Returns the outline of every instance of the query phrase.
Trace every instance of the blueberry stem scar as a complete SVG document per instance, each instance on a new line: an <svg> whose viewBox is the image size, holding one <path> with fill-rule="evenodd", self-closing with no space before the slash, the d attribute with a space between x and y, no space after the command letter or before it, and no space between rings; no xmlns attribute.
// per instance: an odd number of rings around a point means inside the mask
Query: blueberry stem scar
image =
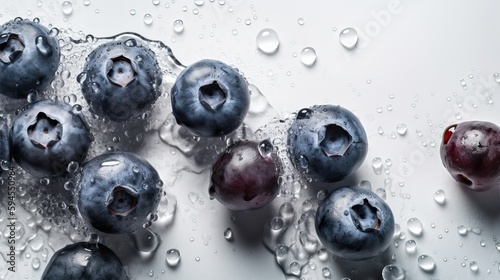
<svg viewBox="0 0 500 280"><path fill-rule="evenodd" d="M126 216L135 209L138 203L138 194L132 189L120 186L116 186L112 191L108 200L107 206L112 215Z"/></svg>
<svg viewBox="0 0 500 280"><path fill-rule="evenodd" d="M62 134L62 126L60 122L47 116L44 112L40 112L37 116L36 122L32 125L28 127L27 133L29 138L34 145L39 147L44 148L48 147L56 143L61 140Z"/></svg>
<svg viewBox="0 0 500 280"><path fill-rule="evenodd" d="M381 222L378 216L378 210L375 206L374 208L367 199L363 199L362 204L353 205L350 209L351 218L356 227L361 231L366 232L370 232L379 230Z"/></svg>
<svg viewBox="0 0 500 280"><path fill-rule="evenodd" d="M122 55L109 60L107 67L108 68L107 75L110 81L114 84L124 87L133 81L137 75L130 60Z"/></svg>
<svg viewBox="0 0 500 280"><path fill-rule="evenodd" d="M18 35L14 34L2 34L0 37L0 61L6 63L10 63L14 62L18 58L19 58L25 48L24 44L20 39Z"/></svg>
<svg viewBox="0 0 500 280"><path fill-rule="evenodd" d="M212 83L204 85L199 88L199 98L200 102L203 106L211 111L215 111L222 106L225 102L227 98L227 91L221 84L214 80Z"/></svg>

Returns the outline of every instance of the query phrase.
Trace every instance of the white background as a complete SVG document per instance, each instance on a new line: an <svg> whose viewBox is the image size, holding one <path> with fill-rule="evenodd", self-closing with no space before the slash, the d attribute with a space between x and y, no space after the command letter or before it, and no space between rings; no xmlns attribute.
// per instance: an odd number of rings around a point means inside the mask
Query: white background
<svg viewBox="0 0 500 280"><path fill-rule="evenodd" d="M442 166L439 156L440 135L446 126L456 121L479 119L500 123L499 101L500 85L493 80L493 73L500 71L500 3L496 1L411 1L407 0L347 1L269 1L226 0L224 4L208 1L197 7L193 1L161 0L158 6L147 0L91 0L87 7L82 0L73 1L73 12L69 15L62 14L62 1L44 0L0 0L0 23L18 16L25 18L39 17L42 24L71 29L96 36L108 36L127 31L138 33L149 39L160 40L171 47L175 56L185 65L206 58L218 59L238 67L255 86L268 98L271 105L284 116L301 108L324 103L338 104L351 110L359 116L368 134L370 146L366 161L350 181L370 180L374 189L384 186L384 179L391 178L394 184L386 189L387 199L406 238L390 246L390 255L395 254L397 263L407 271L407 279L499 279L500 252L495 248L494 235L500 236L500 198L497 187L485 193L473 193L457 185ZM269 209L252 213L231 213L214 201L210 201L203 190L207 177L200 176L191 181L179 179L169 191L177 196L178 202L175 220L162 235L163 243L152 261L131 265L131 274L140 279L150 279L148 274L151 269L157 279L284 279L283 274L260 240L263 223L274 214ZM281 44L276 54L268 55L258 52L256 44L257 33L264 28L272 28L278 33ZM339 42L339 32L346 27L355 27L361 36L356 50L347 50ZM420 271L416 260L419 254L431 255L436 262L436 270L431 274ZM174 269L167 267L164 260L165 252L171 248L179 248L182 258L180 266ZM317 53L317 63L311 67L304 66L297 55L305 47L313 47ZM392 161L389 174L375 175L370 162L376 157ZM27 265L15 275L8 275L8 279L39 279L43 266L37 271ZM406 220L418 217L424 225L424 234L418 238L407 231ZM355 272L348 268L333 271L333 279L365 279L361 271ZM186 195L199 185L198 191L206 204L192 204ZM458 235L458 225L481 228L481 234ZM415 255L405 254L404 243L410 239L416 240L418 249ZM391 139L390 135L401 122L408 126L408 134ZM443 207L434 201L433 195L439 188L445 191L447 202ZM233 242L226 241L222 234L227 227L233 228L236 237ZM173 32L173 22L178 19L184 20L184 31L180 34ZM479 272L473 273L469 267L471 260L479 263ZM65 244L59 240L49 240L56 251ZM153 23L147 26L143 20L146 13L153 15ZM280 198L274 203L279 206L286 198ZM378 126L384 128L383 136L377 132ZM463 79L466 83L466 89L459 83ZM371 279L382 279L379 273ZM311 273L305 277L316 279ZM303 17L304 25L297 23Z"/></svg>

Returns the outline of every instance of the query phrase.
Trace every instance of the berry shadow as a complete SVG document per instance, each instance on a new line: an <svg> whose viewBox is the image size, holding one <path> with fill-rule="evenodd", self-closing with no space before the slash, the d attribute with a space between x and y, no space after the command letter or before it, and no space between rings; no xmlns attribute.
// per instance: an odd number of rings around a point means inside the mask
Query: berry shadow
<svg viewBox="0 0 500 280"><path fill-rule="evenodd" d="M241 212L229 210L225 212L229 219L234 221L229 226L233 231L234 240L231 241L239 244L239 246L243 246L246 248L253 249L257 246L264 246L262 243L262 236L265 224L273 215L274 210L271 204L259 209L250 211L241 211Z"/></svg>

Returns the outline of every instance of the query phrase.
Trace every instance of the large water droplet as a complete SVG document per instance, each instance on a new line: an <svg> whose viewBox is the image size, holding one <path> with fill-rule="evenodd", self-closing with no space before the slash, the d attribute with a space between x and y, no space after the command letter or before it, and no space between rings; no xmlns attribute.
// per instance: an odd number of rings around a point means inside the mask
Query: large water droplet
<svg viewBox="0 0 500 280"><path fill-rule="evenodd" d="M263 52L267 54L271 54L275 53L278 49L280 43L278 35L274 30L269 28L265 28L258 33L256 41L257 43L257 47Z"/></svg>
<svg viewBox="0 0 500 280"><path fill-rule="evenodd" d="M421 236L423 232L423 226L421 221L417 218L411 218L407 221L407 225L409 232L416 236Z"/></svg>
<svg viewBox="0 0 500 280"><path fill-rule="evenodd" d="M52 54L52 48L49 43L46 37L44 36L38 36L37 38L36 36L35 42L37 50L43 55L46 56L48 56Z"/></svg>
<svg viewBox="0 0 500 280"><path fill-rule="evenodd" d="M166 261L167 265L172 266L170 267L175 267L179 264L180 260L181 259L179 250L175 249L169 249L166 253Z"/></svg>
<svg viewBox="0 0 500 280"><path fill-rule="evenodd" d="M232 241L234 238L233 232L231 228L227 228L224 232L224 238L229 241Z"/></svg>
<svg viewBox="0 0 500 280"><path fill-rule="evenodd" d="M143 22L147 25L151 25L153 22L153 16L150 14L145 14L143 20Z"/></svg>
<svg viewBox="0 0 500 280"><path fill-rule="evenodd" d="M300 59L302 63L306 66L310 67L314 65L316 61L317 57L315 49L311 47L307 47L303 49L300 54Z"/></svg>
<svg viewBox="0 0 500 280"><path fill-rule="evenodd" d="M353 49L357 45L358 39L358 35L357 31L353 28L349 27L344 29L340 32L339 37L340 42L345 48L349 49Z"/></svg>
<svg viewBox="0 0 500 280"><path fill-rule="evenodd" d="M445 204L446 196L445 198L445 193L441 188L434 193L434 199L438 204L443 205Z"/></svg>
<svg viewBox="0 0 500 280"><path fill-rule="evenodd" d="M64 1L62 4L62 11L64 15L68 15L72 14L73 10L73 6L71 2L69 1Z"/></svg>
<svg viewBox="0 0 500 280"><path fill-rule="evenodd" d="M140 228L134 234L130 234L134 241L134 244L137 250L144 253L151 253L155 251L161 244L162 243L160 238L158 234L148 229Z"/></svg>
<svg viewBox="0 0 500 280"><path fill-rule="evenodd" d="M376 174L378 175L382 173L383 163L382 159L379 157L375 157L372 161L372 167L375 173Z"/></svg>
<svg viewBox="0 0 500 280"><path fill-rule="evenodd" d="M184 22L182 20L178 19L179 20L175 20L173 24L173 28L174 32L178 33L178 34L183 32L184 28Z"/></svg>
<svg viewBox="0 0 500 280"><path fill-rule="evenodd" d="M397 133L400 135L405 135L407 131L407 126L404 124L399 124L396 128Z"/></svg>
<svg viewBox="0 0 500 280"><path fill-rule="evenodd" d="M405 249L408 254L413 254L415 253L417 249L417 245L415 241L416 240L409 240L405 242Z"/></svg>
<svg viewBox="0 0 500 280"><path fill-rule="evenodd" d="M382 278L385 280L404 280L405 278L405 271L402 267L395 265L388 265L384 267L382 271Z"/></svg>
<svg viewBox="0 0 500 280"><path fill-rule="evenodd" d="M419 255L417 262L419 267L424 271L428 272L432 272L435 268L435 263L434 259L430 256L426 255L421 255L420 257Z"/></svg>

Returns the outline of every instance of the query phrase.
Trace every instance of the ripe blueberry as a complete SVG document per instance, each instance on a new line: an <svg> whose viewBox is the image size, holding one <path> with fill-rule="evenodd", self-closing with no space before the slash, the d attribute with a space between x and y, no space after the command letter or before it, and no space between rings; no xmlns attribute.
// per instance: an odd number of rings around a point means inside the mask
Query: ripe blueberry
<svg viewBox="0 0 500 280"><path fill-rule="evenodd" d="M206 59L197 62L189 66L179 74L171 90L171 100L173 113L177 122L190 130L197 135L208 137L214 137L226 135L237 129L242 123L249 109L250 103L250 94L247 81L237 70L222 62L215 60Z"/></svg>
<svg viewBox="0 0 500 280"><path fill-rule="evenodd" d="M389 246L394 233L395 227L394 218L391 209L382 199L372 192L358 187L342 187L332 192L327 198L320 202L316 215L316 232L325 247L333 254L339 257L352 260L363 260L375 257L384 252Z"/></svg>
<svg viewBox="0 0 500 280"><path fill-rule="evenodd" d="M42 280L52 280L73 279L90 280L88 279L99 280L125 280L129 279L120 260L112 250L102 244L93 244L82 242L68 245L56 252L51 258L42 276Z"/></svg>
<svg viewBox="0 0 500 280"><path fill-rule="evenodd" d="M31 93L35 93L45 90L53 79L58 68L60 59L60 51L57 39L50 34L48 29L40 24L26 19L16 18L0 26L0 93L9 97L18 99L25 98Z"/></svg>
<svg viewBox="0 0 500 280"><path fill-rule="evenodd" d="M139 117L150 109L161 94L162 73L153 51L144 44L133 38L111 41L100 45L89 54L83 72L81 83L82 92L90 108L91 112L102 117L107 117L111 120L117 122L124 121Z"/></svg>
<svg viewBox="0 0 500 280"><path fill-rule="evenodd" d="M91 142L91 134L87 122L82 114L73 110L71 106L65 103L51 100L43 100L24 106L15 117L11 128L10 139L12 155L17 164L32 175L39 177L51 177L61 175L66 172L68 164L72 162L82 163L86 156Z"/></svg>
<svg viewBox="0 0 500 280"><path fill-rule="evenodd" d="M83 164L77 183L78 197L78 206L80 213L84 220L96 229L105 233L132 233L148 222L148 216L155 213L163 192L160 177L152 165L144 159L134 154L126 152L110 152L98 156Z"/></svg>
<svg viewBox="0 0 500 280"><path fill-rule="evenodd" d="M306 176L319 181L334 182L339 181L351 174L361 165L365 158L367 153L368 145L366 133L359 119L350 111L339 106L329 105L316 105L310 108L306 108L299 111L288 132L288 142L289 148L293 162L296 168Z"/></svg>

